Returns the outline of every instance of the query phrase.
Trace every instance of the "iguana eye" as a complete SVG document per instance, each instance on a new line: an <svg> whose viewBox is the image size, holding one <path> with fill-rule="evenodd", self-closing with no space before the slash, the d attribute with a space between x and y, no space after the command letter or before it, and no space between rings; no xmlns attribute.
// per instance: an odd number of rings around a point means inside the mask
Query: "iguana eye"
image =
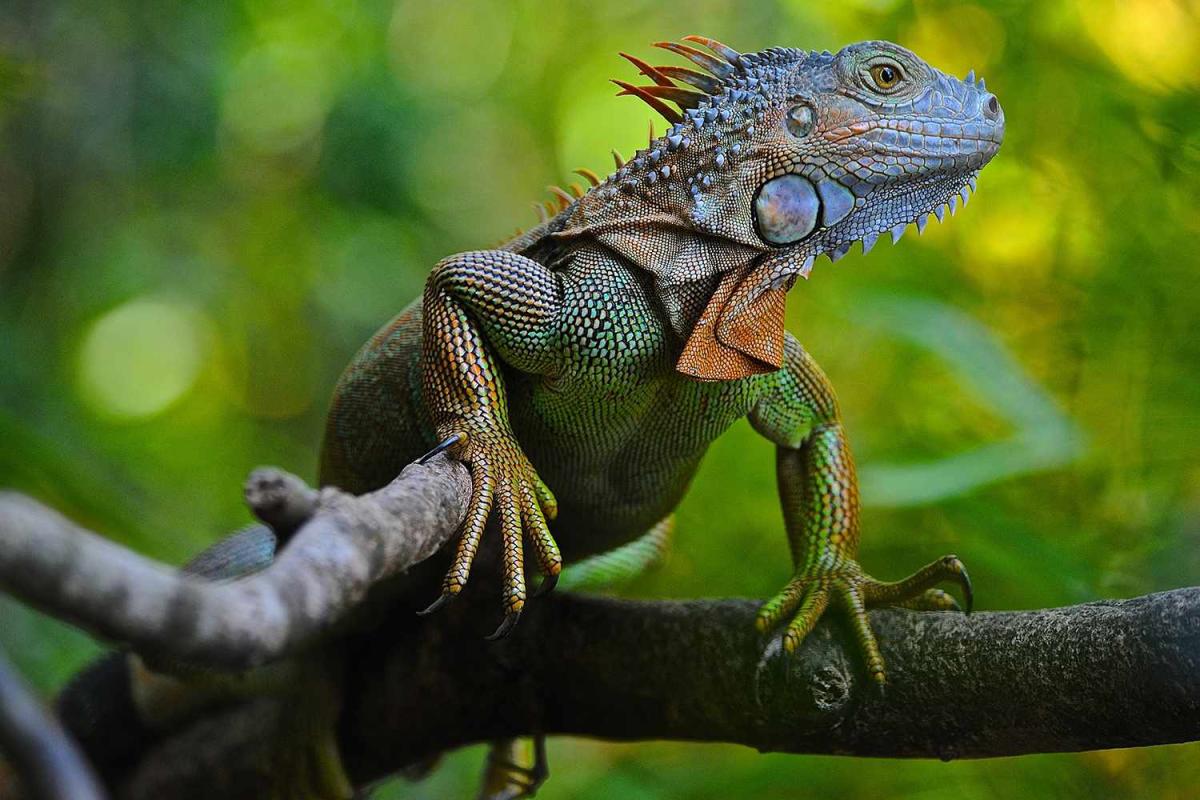
<svg viewBox="0 0 1200 800"><path fill-rule="evenodd" d="M876 64L870 67L869 72L874 83L877 88L882 91L889 91L895 88L900 82L903 76L899 66L889 62L885 62Z"/></svg>
<svg viewBox="0 0 1200 800"><path fill-rule="evenodd" d="M808 136L813 130L815 123L815 115L811 107L805 104L799 104L789 110L786 120L786 126L789 133L796 138L802 138Z"/></svg>

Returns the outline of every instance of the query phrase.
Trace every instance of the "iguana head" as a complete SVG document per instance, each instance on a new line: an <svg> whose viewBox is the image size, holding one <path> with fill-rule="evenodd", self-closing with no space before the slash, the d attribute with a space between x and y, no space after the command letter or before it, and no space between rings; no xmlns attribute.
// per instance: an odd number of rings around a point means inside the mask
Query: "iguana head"
<svg viewBox="0 0 1200 800"><path fill-rule="evenodd" d="M885 234L897 240L910 222L923 229L930 213L940 218L966 200L978 172L997 152L1004 134L1004 115L995 96L972 74L962 81L932 68L907 49L878 40L849 45L836 54L776 48L743 55L713 40L686 36L716 56L683 44L659 43L705 70L652 66L626 55L653 84L639 87L617 80L624 93L641 97L672 122L672 127L575 204L561 235L589 234L651 272L672 324L689 338L678 369L699 378L727 379L777 368L782 360L784 296L798 276L807 276L819 254L838 260L858 241L866 252Z"/></svg>

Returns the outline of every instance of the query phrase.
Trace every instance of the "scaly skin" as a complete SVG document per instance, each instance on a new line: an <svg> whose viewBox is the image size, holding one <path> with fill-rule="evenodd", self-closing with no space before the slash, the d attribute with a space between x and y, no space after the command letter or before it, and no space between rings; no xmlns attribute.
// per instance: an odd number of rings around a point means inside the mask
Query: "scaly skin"
<svg viewBox="0 0 1200 800"><path fill-rule="evenodd" d="M668 516L682 496L709 444L741 416L777 446L778 482L795 571L793 580L763 607L757 623L764 632L784 625L784 646L793 651L831 604L848 612L871 679L883 685L886 668L865 612L872 605L954 608L953 600L934 585L951 579L971 595L962 562L948 555L896 584L876 581L858 565L859 503L854 466L832 387L812 358L782 327L786 292L822 253L836 261L858 240L866 252L884 232L897 241L907 225L955 209L1004 137L1003 111L981 82L949 78L897 45L867 41L833 54L775 48L743 56L712 40L688 36L718 57L678 44L661 44L707 71L652 67L627 55L653 86L618 85L652 104L675 124L662 136L578 198L565 194L560 212L497 249L457 254L434 266L423 299L403 312L363 348L338 384L323 446L321 481L358 493L379 487L437 443L470 467L474 490L463 533L436 608L464 590L480 543L493 523L503 543L505 618L497 634L512 628L528 599L524 568L534 564L552 585L563 564L614 549L638 538Z"/></svg>

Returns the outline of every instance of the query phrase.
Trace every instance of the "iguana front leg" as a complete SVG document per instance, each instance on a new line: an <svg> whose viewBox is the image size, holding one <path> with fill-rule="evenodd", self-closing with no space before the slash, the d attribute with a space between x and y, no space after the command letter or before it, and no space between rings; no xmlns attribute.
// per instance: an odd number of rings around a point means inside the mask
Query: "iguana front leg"
<svg viewBox="0 0 1200 800"><path fill-rule="evenodd" d="M492 638L504 635L514 625L526 602L523 546L527 537L550 588L561 569L561 556L546 522L557 514L554 497L533 468L510 428L504 379L498 358L521 372L544 374L552 370L556 360L561 289L554 274L541 263L507 251L474 251L442 260L429 276L423 301L422 373L424 398L439 437L446 443L452 456L468 464L474 487L462 534L440 598L426 611L433 611L463 590L489 516L498 516L503 542L505 619Z"/></svg>
<svg viewBox="0 0 1200 800"><path fill-rule="evenodd" d="M968 612L971 604L971 586L963 563L952 554L937 560L905 579L894 583L879 582L864 572L856 560L859 541L859 499L855 468L841 422L834 391L822 371L793 337L787 336L783 369L777 372L750 416L753 427L777 445L777 480L796 574L785 588L761 607L756 624L765 633L790 618L782 639L786 650L794 651L831 603L849 612L856 638L864 654L869 677L880 685L886 683L885 663L865 612L869 606L902 605L936 609L956 607L950 597L933 586L944 581L955 581L963 588Z"/></svg>

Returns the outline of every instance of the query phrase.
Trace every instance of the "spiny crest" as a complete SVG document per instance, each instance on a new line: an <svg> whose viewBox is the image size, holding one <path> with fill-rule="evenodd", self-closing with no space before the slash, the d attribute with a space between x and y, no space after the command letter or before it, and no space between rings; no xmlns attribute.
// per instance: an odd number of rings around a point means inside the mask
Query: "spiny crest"
<svg viewBox="0 0 1200 800"><path fill-rule="evenodd" d="M720 189L721 174L729 172L743 155L743 143L755 135L755 126L764 119L772 94L785 85L798 62L808 58L831 59L833 54L816 54L778 46L745 55L714 39L700 36L684 36L682 41L701 45L712 54L685 43L657 42L655 46L686 58L702 71L688 67L655 66L627 53L620 54L651 82L647 85L637 85L621 80L612 81L622 88L618 95L630 95L643 100L672 124L665 134L627 162L618 162L617 169L596 191L599 200L611 202L614 212L629 207L622 194L636 196L660 189L669 182L672 191L680 191L698 207L705 196Z"/></svg>
<svg viewBox="0 0 1200 800"><path fill-rule="evenodd" d="M623 90L618 94L635 96L644 101L675 126L684 121L684 116L664 102L669 101L684 111L697 109L706 98L718 96L729 87L730 79L761 61L764 55L772 55L772 51L745 55L716 40L700 36L691 35L683 37L684 41L699 44L716 54L719 58L688 45L674 42L657 42L654 46L667 50L688 59L705 72L677 66L652 66L639 58L623 52L619 53L653 82L650 86L639 86L620 80L612 80ZM786 52L781 48L775 48L780 53Z"/></svg>
<svg viewBox="0 0 1200 800"><path fill-rule="evenodd" d="M651 184L672 177L672 167L659 163L663 154L687 150L705 123L728 122L735 108L746 107L761 113L769 94L768 80L807 54L789 48L775 47L755 53L743 54L714 39L689 34L683 41L701 45L713 54L681 42L656 42L655 46L686 58L702 71L686 67L665 65L654 66L631 54L619 53L651 82L642 86L621 80L613 80L622 90L617 94L638 97L663 116L673 127L656 143L652 122L647 149L628 161L616 151L612 152L616 172L606 180L600 180L594 173L575 170L605 197L612 200L619 186L630 191L642 183ZM551 186L547 189L556 199L533 206L543 222L568 209L583 193L576 185L565 187ZM694 196L711 186L711 181L702 173L686 177L688 188ZM722 169L737 155L737 151L726 153L720 147L714 156L712 167ZM753 135L753 120L746 120L744 130Z"/></svg>
<svg viewBox="0 0 1200 800"><path fill-rule="evenodd" d="M603 181L592 169L581 167L572 171L586 180L588 184L587 191L574 182L565 188L557 185L547 185L547 191L555 197L554 201L547 200L540 203L534 202L532 206L541 223L545 223L561 212L569 208L572 203L581 198L591 189L601 185ZM617 171L625 166L625 160L616 149L612 149L612 155ZM653 144L655 136L652 120L649 126L649 144ZM518 230L518 236L524 231Z"/></svg>

